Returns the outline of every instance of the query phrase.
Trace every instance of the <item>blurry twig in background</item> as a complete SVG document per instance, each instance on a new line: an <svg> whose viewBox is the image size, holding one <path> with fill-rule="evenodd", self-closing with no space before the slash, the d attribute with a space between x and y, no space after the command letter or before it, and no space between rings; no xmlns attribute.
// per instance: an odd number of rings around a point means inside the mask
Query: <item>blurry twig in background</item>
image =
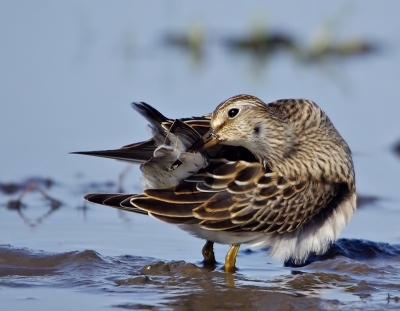
<svg viewBox="0 0 400 311"><path fill-rule="evenodd" d="M52 207L58 208L61 204L61 202L53 198L46 194L46 192L40 188L41 187L37 184L38 183L32 182L24 189L16 200L10 200L8 206L18 208L18 207L21 203L23 197L29 192L33 190L37 190L44 198L50 201Z"/></svg>
<svg viewBox="0 0 400 311"><path fill-rule="evenodd" d="M400 297L398 296L393 296L389 294L388 293L387 300L389 304L390 300L394 300L397 304L398 303L400 302Z"/></svg>
<svg viewBox="0 0 400 311"><path fill-rule="evenodd" d="M292 51L296 45L295 38L287 32L282 30L275 30L265 24L265 19L252 18L252 24L247 35L232 35L222 38L221 39L222 44L226 46L231 52L250 55L252 62L251 72L257 77L266 70L266 66L272 56Z"/></svg>
<svg viewBox="0 0 400 311"><path fill-rule="evenodd" d="M209 46L215 44L226 46L231 52L250 55L254 65L250 71L258 75L266 70L266 65L272 56L283 54L300 63L307 65L314 63L324 66L332 60L336 61L343 61L352 57L358 57L372 54L380 51L380 44L370 41L363 37L345 38L337 38L339 33L338 28L342 27L354 11L352 4L345 6L315 31L308 43L292 34L288 31L266 25L266 18L251 17L251 24L247 34L216 35L215 31L206 35L205 27L202 22L195 21L183 31L167 30L162 37L163 48L146 46L140 46L140 40L134 36L133 28L127 28L123 34L122 47L119 47L119 54L122 58L125 71L129 75L132 71L134 61L145 58L152 58L158 53L165 53L165 47L179 50L188 55L191 62L197 70L203 65L206 58L206 53ZM82 34L77 46L80 58L84 58L86 51L92 44L94 36L92 29L86 20L78 18L77 25ZM342 84L347 85L343 80L333 68L323 68L329 77Z"/></svg>
<svg viewBox="0 0 400 311"><path fill-rule="evenodd" d="M354 40L343 41L339 43L326 43L326 45L321 44L317 43L301 54L300 59L306 62L311 62L322 61L334 57L337 59L343 59L348 57L357 56L361 56L370 54L378 51L379 49L377 44L359 39L352 39Z"/></svg>
<svg viewBox="0 0 400 311"><path fill-rule="evenodd" d="M223 39L223 43L233 51L242 52L248 52L253 54L255 58L266 59L274 52L292 50L295 45L295 39L290 35L282 31L274 31L266 27L264 27L259 24L255 24L251 29L249 35L240 37L241 36Z"/></svg>
<svg viewBox="0 0 400 311"><path fill-rule="evenodd" d="M377 203L377 202L382 200L383 199L376 196L370 195L362 195L358 194L357 197L357 208L363 207Z"/></svg>
<svg viewBox="0 0 400 311"><path fill-rule="evenodd" d="M343 59L348 57L365 55L370 54L379 50L378 45L361 38L347 39L340 41L335 40L335 33L339 27L343 25L345 21L353 10L346 4L338 13L334 15L323 25L318 28L312 37L307 47L303 48L299 46L295 50L296 53L300 60L307 62L323 61L329 58L335 57L337 59Z"/></svg>
<svg viewBox="0 0 400 311"><path fill-rule="evenodd" d="M271 56L285 53L303 64L316 63L327 63L328 60L342 61L350 57L357 57L371 54L377 52L380 48L378 44L362 38L336 40L334 35L352 11L348 6L344 6L342 10L336 14L323 25L317 29L308 44L303 44L294 36L285 31L277 30L265 25L264 20L252 18L252 25L247 35L239 35L219 36L218 42L226 46L230 51L250 55L255 62L254 70L258 73L262 70L265 70L265 63L267 63ZM206 43L211 41L205 39L203 28L197 24L190 27L187 32L182 34L170 32L164 35L163 41L165 45L181 49L189 54L194 62L198 66L203 62L205 54ZM332 69L328 70L328 76L338 76Z"/></svg>
<svg viewBox="0 0 400 311"><path fill-rule="evenodd" d="M205 34L204 27L200 24L196 23L189 27L187 32L182 34L178 34L171 32L164 35L163 41L165 45L179 48L189 53L193 61L196 65L200 65L202 63L204 56Z"/></svg>
<svg viewBox="0 0 400 311"><path fill-rule="evenodd" d="M35 177L31 177L26 179L21 182L17 183L13 182L5 183L0 183L0 192L1 192L6 195L11 195L17 193L18 191L22 191L29 187L30 184L35 183L36 185L40 185L46 189L50 189L55 183L55 181L50 178Z"/></svg>
<svg viewBox="0 0 400 311"><path fill-rule="evenodd" d="M393 148L392 148L395 154L400 157L400 139L398 142L394 144Z"/></svg>
<svg viewBox="0 0 400 311"><path fill-rule="evenodd" d="M132 164L127 164L125 168L120 174L118 180L118 192L120 193L124 192L123 189L123 182L126 175L131 169L132 168Z"/></svg>
<svg viewBox="0 0 400 311"><path fill-rule="evenodd" d="M127 164L119 175L117 182L110 180L102 182L92 182L88 184L80 185L79 188L79 193L94 193L99 192L108 193L112 192L122 193L124 192L123 188L124 180L132 168L134 164ZM86 219L89 208L92 204L88 205L86 201L82 198L83 203L77 206L77 210L82 211L84 219ZM118 209L118 214L121 219L125 222L129 222L130 220L126 213ZM141 188L136 191L141 192Z"/></svg>
<svg viewBox="0 0 400 311"><path fill-rule="evenodd" d="M23 219L25 223L32 227L33 227L39 224L46 218L49 216L61 206L61 202L47 195L45 191L41 189L41 187L37 184L39 183L31 182L21 193L16 200L9 200L7 204L7 208L11 210L16 210L21 218ZM22 209L28 206L22 202L23 197L29 192L33 191L31 190L36 190L47 200L51 203L50 209L47 212L33 220L26 217L22 211Z"/></svg>

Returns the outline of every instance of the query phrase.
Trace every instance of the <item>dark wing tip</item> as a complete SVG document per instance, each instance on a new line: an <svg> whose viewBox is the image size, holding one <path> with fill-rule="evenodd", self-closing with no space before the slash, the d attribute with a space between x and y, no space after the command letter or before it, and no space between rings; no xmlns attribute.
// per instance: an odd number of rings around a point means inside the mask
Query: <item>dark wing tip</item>
<svg viewBox="0 0 400 311"><path fill-rule="evenodd" d="M90 201L90 197L96 194L97 193L92 193L85 195L83 198L88 201Z"/></svg>
<svg viewBox="0 0 400 311"><path fill-rule="evenodd" d="M154 108L150 105L145 102L131 102L131 107L136 111L142 115L147 118L147 116L155 114L156 115L161 117L161 116L166 119L166 117L161 114L158 110Z"/></svg>
<svg viewBox="0 0 400 311"><path fill-rule="evenodd" d="M155 125L158 123L162 124L161 123L167 120L167 118L156 109L154 108L150 105L144 102L131 102L131 107L138 113L153 125Z"/></svg>
<svg viewBox="0 0 400 311"><path fill-rule="evenodd" d="M85 200L89 202L103 205L104 200L106 200L110 196L109 194L91 193L92 194L88 194L83 197L84 199Z"/></svg>
<svg viewBox="0 0 400 311"><path fill-rule="evenodd" d="M132 194L114 193L94 193L90 194L84 195L84 199L89 202L107 206L123 210L140 214L148 215L148 212L140 209L134 206L130 203L130 199L136 195Z"/></svg>
<svg viewBox="0 0 400 311"><path fill-rule="evenodd" d="M105 205L113 207L120 208L120 203L126 199L133 196L132 194L114 193L92 193L84 196L83 198L87 201L98 204Z"/></svg>
<svg viewBox="0 0 400 311"><path fill-rule="evenodd" d="M131 102L130 104L132 108L136 110L137 111L142 110L147 108L148 109L152 107L148 104L144 102Z"/></svg>

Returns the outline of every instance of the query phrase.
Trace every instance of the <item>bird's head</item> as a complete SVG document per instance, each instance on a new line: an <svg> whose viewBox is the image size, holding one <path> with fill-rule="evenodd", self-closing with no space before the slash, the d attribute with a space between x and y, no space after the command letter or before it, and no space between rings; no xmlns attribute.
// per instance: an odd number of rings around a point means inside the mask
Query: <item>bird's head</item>
<svg viewBox="0 0 400 311"><path fill-rule="evenodd" d="M336 130L325 113L312 101L302 99L296 100L290 99L280 100L272 103L266 104L256 97L248 95L237 95L222 102L213 112L210 123L210 131L202 137L200 141L196 143L192 150L205 150L218 144L237 146L241 146L253 153L260 162L290 178L331 178L339 180L345 178L354 178L353 166L349 147Z"/></svg>

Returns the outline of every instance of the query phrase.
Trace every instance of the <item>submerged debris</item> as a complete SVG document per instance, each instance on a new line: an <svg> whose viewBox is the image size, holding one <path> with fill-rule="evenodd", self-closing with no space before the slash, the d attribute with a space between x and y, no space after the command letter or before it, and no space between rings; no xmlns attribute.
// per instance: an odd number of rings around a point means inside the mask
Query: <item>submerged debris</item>
<svg viewBox="0 0 400 311"><path fill-rule="evenodd" d="M288 50L293 48L295 44L294 39L289 35L282 32L278 32L272 33L265 31L258 31L252 33L248 36L245 37L229 38L225 40L225 43L231 50L241 52L251 52L257 55L266 55L279 50Z"/></svg>
<svg viewBox="0 0 400 311"><path fill-rule="evenodd" d="M18 215L22 218L25 223L32 227L36 226L60 207L62 203L60 201L49 196L43 189L44 188L48 189L54 184L53 180L46 178L38 178L36 177L34 178L27 179L20 183L10 182L12 183L4 183L0 184L0 190L5 194L10 195L21 191L17 198L9 200L6 204L6 207L10 210L17 211ZM34 219L29 219L22 211L29 206L22 202L22 200L28 193L35 190L40 193L43 198L50 202L50 209L40 216Z"/></svg>
<svg viewBox="0 0 400 311"><path fill-rule="evenodd" d="M50 178L36 177L32 177L24 180L18 183L16 182L0 183L0 192L1 192L6 195L11 195L23 190L29 187L30 184L34 183L43 187L47 189L49 189L55 184L54 180Z"/></svg>
<svg viewBox="0 0 400 311"><path fill-rule="evenodd" d="M374 204L381 200L382 200L382 198L372 195L359 195L358 193L357 198L357 208L364 207L365 205L369 205Z"/></svg>

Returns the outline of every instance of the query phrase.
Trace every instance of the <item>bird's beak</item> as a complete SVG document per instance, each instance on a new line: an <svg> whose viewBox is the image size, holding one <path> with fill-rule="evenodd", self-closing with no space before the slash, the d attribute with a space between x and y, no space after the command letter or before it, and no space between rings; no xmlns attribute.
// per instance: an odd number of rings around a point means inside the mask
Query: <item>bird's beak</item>
<svg viewBox="0 0 400 311"><path fill-rule="evenodd" d="M220 141L211 129L210 131L209 131L199 139L190 147L188 148L186 152L200 152L207 149L219 144ZM182 162L179 158L170 166L169 170L174 170L178 168L182 163Z"/></svg>
<svg viewBox="0 0 400 311"><path fill-rule="evenodd" d="M193 144L187 151L188 152L196 152L205 150L214 146L218 144L219 142L218 138L217 137L214 133L212 129L209 131Z"/></svg>

